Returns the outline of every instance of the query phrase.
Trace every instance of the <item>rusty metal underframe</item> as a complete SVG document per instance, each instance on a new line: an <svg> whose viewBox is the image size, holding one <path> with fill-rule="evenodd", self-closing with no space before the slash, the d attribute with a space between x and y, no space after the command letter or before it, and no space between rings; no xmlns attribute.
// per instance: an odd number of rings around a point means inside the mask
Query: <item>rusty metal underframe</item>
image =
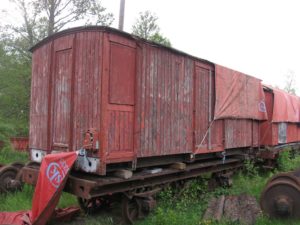
<svg viewBox="0 0 300 225"><path fill-rule="evenodd" d="M290 147L292 150L299 151L300 149L300 143L298 142L296 143L289 143L281 145L269 147L270 146L267 146L259 152L258 151L257 157L264 159L275 159L277 158L279 153L285 150L286 147Z"/></svg>
<svg viewBox="0 0 300 225"><path fill-rule="evenodd" d="M84 173L73 172L69 177L64 191L68 192L85 199L91 199L91 198L125 192L129 192L139 188L148 187L154 187L158 185L161 185L176 181L190 178L194 178L203 174L211 172L219 172L227 170L237 169L243 166L243 162L239 159L232 158L226 160L224 163L220 160L215 160L207 162L196 162L192 164L187 164L186 169L182 170L168 168L164 168L161 173L154 174L150 174L144 171L135 172L132 178L126 180L119 178L107 176L103 177ZM25 167L23 170L23 178L24 182L33 185L36 183L38 174L38 167Z"/></svg>

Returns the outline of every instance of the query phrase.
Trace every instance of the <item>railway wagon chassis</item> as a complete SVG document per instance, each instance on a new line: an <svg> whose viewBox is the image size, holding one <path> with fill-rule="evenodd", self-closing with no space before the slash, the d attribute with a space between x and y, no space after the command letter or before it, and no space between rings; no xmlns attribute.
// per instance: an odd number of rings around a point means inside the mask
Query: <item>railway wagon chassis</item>
<svg viewBox="0 0 300 225"><path fill-rule="evenodd" d="M74 171L70 174L64 190L78 197L79 206L86 212L93 212L101 208L109 207L112 201L121 202L123 218L125 222L130 223L139 218L143 218L156 205L155 194L164 188L171 184L182 185L185 181L208 173L227 179L227 174L242 167L244 161L239 157L230 157L225 160L221 159L214 159L194 162L187 164L185 168L174 168L174 164L158 168L150 168L138 170L129 179L119 178L112 175L101 176ZM32 185L36 184L40 166L35 164L23 167L22 172L22 180L26 183Z"/></svg>

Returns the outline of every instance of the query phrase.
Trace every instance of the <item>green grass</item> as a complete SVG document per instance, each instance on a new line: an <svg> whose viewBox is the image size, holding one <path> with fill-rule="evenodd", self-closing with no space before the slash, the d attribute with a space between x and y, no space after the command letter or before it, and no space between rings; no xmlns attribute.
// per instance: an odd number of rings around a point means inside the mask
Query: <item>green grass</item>
<svg viewBox="0 0 300 225"><path fill-rule="evenodd" d="M77 200L77 198L75 196L65 192L63 192L58 205L59 208L63 208L71 206L75 206L78 205Z"/></svg>
<svg viewBox="0 0 300 225"><path fill-rule="evenodd" d="M300 167L300 157L299 155L292 159L291 159L289 150L281 154L278 161L280 171L276 170L272 172L264 173L259 172L257 167L253 166L252 162L246 162L246 166L245 171L241 172L233 177L233 186L230 188L218 188L212 192L208 192L204 181L200 180L193 181L192 185L186 190L180 198L175 198L170 189L167 190L160 193L159 198L158 206L155 211L142 221L138 221L135 225L148 225L152 224L163 225L208 225L212 224L223 225L235 224L225 220L219 222L213 221L203 221L202 218L207 206L207 202L214 196L225 195L238 195L244 193L254 196L259 202L260 195L268 180L275 174L279 172L293 170ZM284 221L272 219L263 216L257 220L256 225L279 225L283 224L300 225L300 222L294 221Z"/></svg>
<svg viewBox="0 0 300 225"><path fill-rule="evenodd" d="M10 144L6 144L4 148L0 150L0 164L6 164L4 165L14 162L21 162L26 163L28 160L29 162L29 156L27 152L21 152L13 150L9 145Z"/></svg>
<svg viewBox="0 0 300 225"><path fill-rule="evenodd" d="M194 190L190 194L190 189L187 191L186 196L183 196L179 199L174 199L174 197L169 196L169 198L160 198L158 205L154 212L149 215L146 219L137 222L136 225L150 225L154 224L161 225L208 225L212 224L221 225L227 225L236 224L229 221L223 220L219 222L213 221L203 221L202 218L207 206L207 202L214 196L218 196L223 194L228 195L237 195L245 193L255 196L259 200L261 192L269 178L274 174L272 173L266 173L268 174L252 177L248 177L240 173L233 178L233 187L229 188L218 188L213 192L207 193L203 190L196 197ZM292 221L283 221L271 219L264 217L260 217L255 224L259 225L279 225L283 224L300 225L300 222ZM196 181L194 185L198 185Z"/></svg>
<svg viewBox="0 0 300 225"><path fill-rule="evenodd" d="M0 195L0 211L12 211L27 210L31 209L32 203L32 199L34 191L33 187L29 185L24 185L22 192L9 193L4 195ZM74 205L77 205L77 201L75 196L72 195L67 193L63 193L60 199L58 207L62 208Z"/></svg>
<svg viewBox="0 0 300 225"><path fill-rule="evenodd" d="M209 197L212 193L207 193L206 183L201 178L196 180L190 181L189 186L180 193L175 190L171 188L168 188L159 194L158 198L159 200L158 205L154 212L148 216L145 220L137 222L136 224L141 225L155 224L160 225L175 225L179 224L192 225L198 224L201 220L201 215L204 211L206 209Z"/></svg>
<svg viewBox="0 0 300 225"><path fill-rule="evenodd" d="M22 192L10 193L9 193L5 195L4 194L0 195L0 203L1 201L0 207L0 211L13 211L26 210L31 209L31 204L33 193L33 187L28 185L25 185L23 188Z"/></svg>
<svg viewBox="0 0 300 225"><path fill-rule="evenodd" d="M33 192L34 192L34 187L27 185L25 185L22 192L18 192L5 194L0 195L0 211L13 211L26 210L31 209ZM30 160L27 152L21 152L15 151L7 144L0 152L0 164L4 164L6 165L13 162L21 162L25 163ZM63 193L60 199L58 207L62 208L74 205L77 205L77 201L76 197L72 195L67 193Z"/></svg>

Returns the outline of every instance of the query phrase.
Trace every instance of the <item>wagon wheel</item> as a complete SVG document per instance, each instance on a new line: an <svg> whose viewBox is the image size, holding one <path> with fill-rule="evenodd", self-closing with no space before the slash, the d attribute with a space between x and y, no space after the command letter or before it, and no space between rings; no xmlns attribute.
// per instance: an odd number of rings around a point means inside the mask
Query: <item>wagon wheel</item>
<svg viewBox="0 0 300 225"><path fill-rule="evenodd" d="M11 163L10 166L12 166L18 169L18 172L15 178L15 189L18 190L22 190L24 184L22 178L22 169L25 165L24 163L20 162L13 162L15 163Z"/></svg>
<svg viewBox="0 0 300 225"><path fill-rule="evenodd" d="M300 169L298 169L292 172L291 173L298 178L300 178Z"/></svg>
<svg viewBox="0 0 300 225"><path fill-rule="evenodd" d="M41 165L39 163L32 161L30 161L24 165L27 167L31 167L36 168L34 167L38 167Z"/></svg>
<svg viewBox="0 0 300 225"><path fill-rule="evenodd" d="M94 198L90 199L86 199L78 197L77 199L80 207L86 214L91 214L95 213L100 210L102 209L109 208L111 203L108 198L102 197Z"/></svg>
<svg viewBox="0 0 300 225"><path fill-rule="evenodd" d="M280 180L280 181L269 183L262 193L261 198L261 202L260 202L262 210L271 217L280 218L287 218L300 219L300 210L299 212L300 204L300 187L293 182L289 180L284 181Z"/></svg>
<svg viewBox="0 0 300 225"><path fill-rule="evenodd" d="M22 189L24 184L23 179L23 171L24 170L20 169L17 174L15 178L15 180L19 182L20 184L20 191Z"/></svg>
<svg viewBox="0 0 300 225"><path fill-rule="evenodd" d="M300 180L299 178L295 176L293 172L289 172L287 173L280 173L274 176L268 181L267 185L268 185L275 182L283 181L287 181L296 184L294 185L298 185L300 188Z"/></svg>
<svg viewBox="0 0 300 225"><path fill-rule="evenodd" d="M133 224L133 222L142 217L142 209L141 202L136 198L135 197L131 198L131 199L126 196L124 196L122 202L122 215L125 223L126 222L128 224Z"/></svg>
<svg viewBox="0 0 300 225"><path fill-rule="evenodd" d="M11 163L10 166L12 166L18 169L19 170L24 167L24 163L20 162L13 162L15 163Z"/></svg>
<svg viewBox="0 0 300 225"><path fill-rule="evenodd" d="M6 193L10 191L14 191L14 190L18 189L16 185L15 184L15 179L17 175L18 171L18 169L12 166L5 166L0 169L0 193Z"/></svg>

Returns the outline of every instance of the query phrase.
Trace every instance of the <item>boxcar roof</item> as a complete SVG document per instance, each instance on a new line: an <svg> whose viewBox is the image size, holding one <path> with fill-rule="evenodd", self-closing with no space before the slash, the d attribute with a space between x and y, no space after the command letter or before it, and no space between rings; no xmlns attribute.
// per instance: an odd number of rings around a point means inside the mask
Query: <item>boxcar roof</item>
<svg viewBox="0 0 300 225"><path fill-rule="evenodd" d="M159 48L164 48L181 55L186 56L214 65L215 64L207 60L194 56L181 51L174 48L168 47L158 43L144 39L139 37L117 29L105 26L79 26L81 27L76 27L64 30L56 33L47 37L36 44L29 49L30 52L33 52L40 47L49 42L58 38L69 34L87 31L100 31L109 33L113 33L136 41L150 44Z"/></svg>

